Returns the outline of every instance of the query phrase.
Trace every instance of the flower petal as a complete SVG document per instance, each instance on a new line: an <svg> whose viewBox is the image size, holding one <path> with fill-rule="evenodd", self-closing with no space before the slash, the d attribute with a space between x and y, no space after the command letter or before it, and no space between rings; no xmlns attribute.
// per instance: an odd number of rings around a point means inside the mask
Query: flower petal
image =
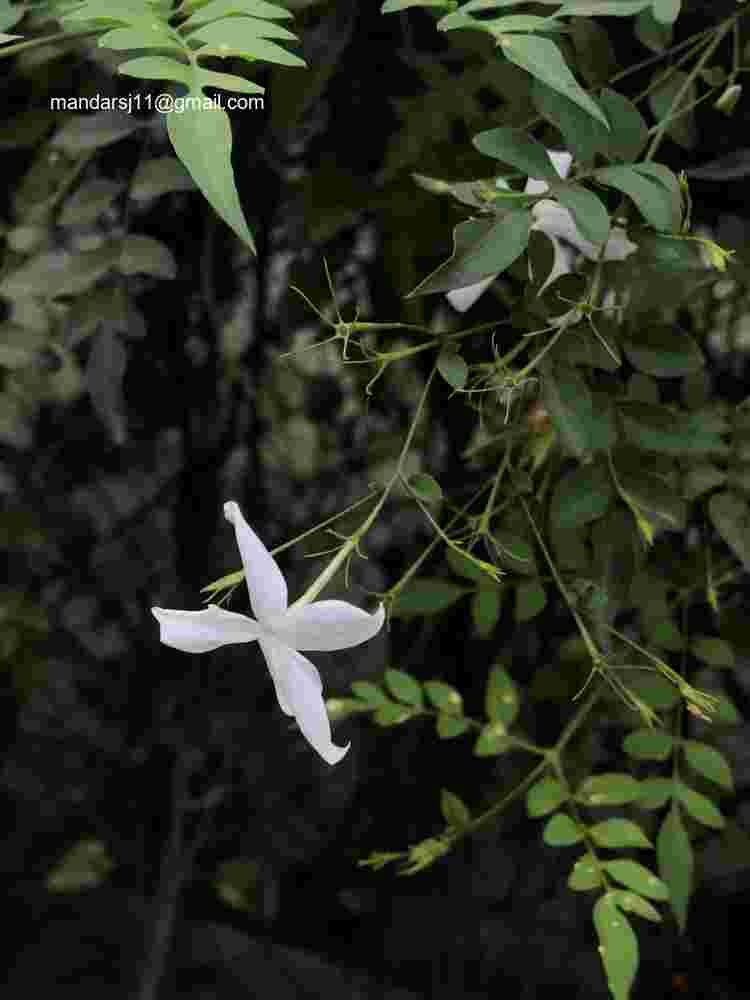
<svg viewBox="0 0 750 1000"><path fill-rule="evenodd" d="M587 256L594 250L594 260L598 256L598 252L593 244L586 240L579 231L571 214L567 209L555 202L548 199L544 199L532 207L532 213L535 219L532 229L538 229L549 236L563 239L575 247L582 253Z"/></svg>
<svg viewBox="0 0 750 1000"><path fill-rule="evenodd" d="M525 194L534 195L543 194L549 190L549 185L542 180L529 177L525 186L524 191Z"/></svg>
<svg viewBox="0 0 750 1000"><path fill-rule="evenodd" d="M622 260L638 249L638 245L627 239L626 231L620 227L614 227L611 231L610 236L606 245L604 255L604 260Z"/></svg>
<svg viewBox="0 0 750 1000"><path fill-rule="evenodd" d="M231 501L224 504L224 513L227 520L234 526L238 545L241 555L249 594L253 610L261 623L285 611L287 607L288 597L287 586L282 573L274 558L246 522L237 503Z"/></svg>
<svg viewBox="0 0 750 1000"><path fill-rule="evenodd" d="M571 166L573 157L570 153L564 151L558 152L546 150L548 157L561 180L566 178ZM534 195L545 193L549 189L549 185L542 180L535 178L529 177L525 186L524 193Z"/></svg>
<svg viewBox="0 0 750 1000"><path fill-rule="evenodd" d="M295 718L306 740L329 765L337 764L348 751L350 744L340 748L331 741L331 728L322 693L322 682L318 671L312 663L295 650L266 634L263 638L261 645L277 689L277 696L282 689L284 699Z"/></svg>
<svg viewBox="0 0 750 1000"><path fill-rule="evenodd" d="M454 309L459 312L465 312L472 306L490 285L494 282L498 275L493 275L474 284L465 287L452 290L447 293L446 297Z"/></svg>
<svg viewBox="0 0 750 1000"><path fill-rule="evenodd" d="M542 295L547 288L559 277L564 274L573 273L575 268L576 252L572 247L563 244L554 236L542 230L552 244L553 250L553 266L536 295ZM533 271L530 258L529 263L529 270L530 278L534 279Z"/></svg>
<svg viewBox="0 0 750 1000"><path fill-rule="evenodd" d="M173 610L155 607L151 609L160 626L160 639L162 643L182 651L194 653L208 652L228 644L249 642L258 639L260 631L257 622L248 616L225 610L214 604L201 611Z"/></svg>
<svg viewBox="0 0 750 1000"><path fill-rule="evenodd" d="M272 646L273 639L270 646L267 635L262 635L259 640L259 643L268 667L274 686L276 697L282 712L289 716L293 716L294 714L285 690L284 683L285 673L279 670Z"/></svg>
<svg viewBox="0 0 750 1000"><path fill-rule="evenodd" d="M569 172L573 158L572 154L566 151L557 151L547 150L547 154L552 163L555 170L561 179L565 179Z"/></svg>
<svg viewBox="0 0 750 1000"><path fill-rule="evenodd" d="M589 260L599 260L600 246L586 240L580 232L571 213L564 207L549 199L543 199L532 207L532 213L536 221L530 228L540 230L552 238L556 237L564 240L573 246ZM604 251L603 260L622 260L637 249L637 245L628 240L625 231L621 228L617 227L612 230Z"/></svg>
<svg viewBox="0 0 750 1000"><path fill-rule="evenodd" d="M374 614L370 614L345 601L337 600L322 600L298 607L292 606L281 619L273 623L273 634L295 650L314 651L326 651L339 650L358 645L375 636L381 629L385 619L385 612L382 604Z"/></svg>

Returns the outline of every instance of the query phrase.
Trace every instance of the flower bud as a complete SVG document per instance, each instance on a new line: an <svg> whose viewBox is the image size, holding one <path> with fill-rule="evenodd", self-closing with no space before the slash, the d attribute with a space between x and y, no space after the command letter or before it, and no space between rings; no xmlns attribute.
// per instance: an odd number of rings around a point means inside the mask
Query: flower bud
<svg viewBox="0 0 750 1000"><path fill-rule="evenodd" d="M742 86L738 84L733 84L725 89L713 106L728 116L732 115L742 94Z"/></svg>

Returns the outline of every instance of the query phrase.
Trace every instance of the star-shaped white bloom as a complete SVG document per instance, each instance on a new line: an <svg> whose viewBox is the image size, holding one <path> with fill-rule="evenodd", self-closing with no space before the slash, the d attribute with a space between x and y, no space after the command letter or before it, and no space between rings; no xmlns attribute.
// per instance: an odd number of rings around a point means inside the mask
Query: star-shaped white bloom
<svg viewBox="0 0 750 1000"><path fill-rule="evenodd" d="M224 506L225 517L234 526L255 619L211 605L200 611L171 610L154 607L152 611L160 626L160 640L167 645L182 651L196 653L208 652L228 644L258 641L270 671L279 705L284 713L295 718L305 738L327 763L333 765L342 759L350 746L339 747L332 743L330 725L322 693L322 682L318 669L298 651L332 651L358 645L375 636L384 624L385 613L382 605L371 615L342 600L326 600L288 605L287 584L276 561L246 522L236 502L227 502Z"/></svg>
<svg viewBox="0 0 750 1000"><path fill-rule="evenodd" d="M550 199L543 199L533 205L531 212L535 220L531 228L544 232L552 242L554 253L554 265L540 292L561 275L573 272L577 252L590 260L598 261L601 248L585 239L579 230L572 215L567 208ZM496 274L471 285L448 292L446 296L453 307L460 312L467 311L497 278ZM613 227L603 253L603 260L622 260L637 249L637 245L628 240L624 228ZM572 161L571 153L546 150L547 154L559 176L563 179L567 177ZM528 178L523 192L533 195L541 194L549 189L548 184L540 179ZM497 181L498 186L509 190L508 183ZM566 241L562 245L559 240Z"/></svg>

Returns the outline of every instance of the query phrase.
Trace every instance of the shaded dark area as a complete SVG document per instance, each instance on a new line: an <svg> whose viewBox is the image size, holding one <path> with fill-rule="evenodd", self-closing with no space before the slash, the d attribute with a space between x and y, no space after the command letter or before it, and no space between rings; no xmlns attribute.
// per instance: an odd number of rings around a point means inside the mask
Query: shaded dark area
<svg viewBox="0 0 750 1000"><path fill-rule="evenodd" d="M423 355L410 374L388 372L371 398L364 394L371 371L353 366L344 380L328 354L312 352L308 370L276 360L302 330L328 335L289 284L331 312L321 260L329 262L338 306L347 318L420 322L446 306L432 297L403 304L401 297L450 252L450 230L462 217L454 205L413 185L411 171L430 174L453 145L455 179L478 175L470 135L493 124L492 88L465 118L430 121L430 108L395 109L430 91L424 64L440 64L445 91L472 60L472 42L450 48L423 10L386 18L375 5L328 3L299 16L308 64L323 66L306 93L301 71L261 71L268 108L234 117L235 176L260 252L253 261L197 192L170 193L143 208L128 208L127 226L168 245L178 264L174 280L136 274L123 283L145 326L132 316L119 417L115 395L106 419L85 394L66 405L44 400L34 418L32 446L0 445L5 580L30 606L16 646L3 656L0 794L10 821L1 857L9 964L4 996L237 999L249 996L379 998L505 996L512 998L607 997L587 898L565 888L574 851L546 847L522 803L423 873L407 879L356 864L375 850L402 850L438 829L440 788L458 789L478 811L518 783L530 766L521 753L478 761L462 741L438 741L426 722L382 730L359 718L342 722L336 734L353 747L341 765L328 769L279 709L257 645L192 657L160 645L151 607L199 608L201 586L240 567L234 540L220 513L225 499L235 499L271 549L366 495L374 467L396 455L431 362ZM704 883L693 899L687 933L680 938L673 920L638 925L642 959L634 997L743 998L741 936L750 896L750 868L722 850L704 857ZM388 665L452 683L463 693L468 711L481 713L487 641L473 635L464 606L426 624L397 622L361 650L314 655L330 695L345 693L354 680L377 679ZM351 596L360 603L401 574L431 536L417 510L396 500L365 544L368 560L355 560ZM468 497L462 462L472 423L441 384L415 446L446 489ZM532 686L539 664L554 661L571 622L560 600L539 623L517 626L507 605L491 641L512 652L516 681ZM700 143L687 153L672 143L664 155L678 171L745 144L750 103L745 97L731 120L703 105L696 117ZM49 891L45 881L66 851L82 839L103 844L114 865L79 891ZM695 220L719 228L747 221L746 182L694 184ZM106 149L92 170L113 178L169 146L158 125ZM587 766L615 770L622 742L604 722L570 749ZM293 593L301 593L321 562L304 558L331 543L322 532L279 557ZM540 742L553 742L571 714L567 695L533 703L526 721ZM735 402L747 394L747 367L733 355L713 361L712 377L722 398ZM749 829L747 725L735 732L736 825ZM4 167L6 203L32 164L31 150L15 151ZM247 864L244 896L222 895L221 865L239 859ZM690 12L676 39L715 21L714 7ZM747 717L750 688L737 676L728 681L734 702ZM64 90L76 56L43 66ZM96 67L93 81L128 93L132 85ZM100 228L122 223L125 207L118 201ZM477 324L497 311L496 300L476 307ZM624 24L622 44L646 58ZM29 80L10 84L34 104ZM240 590L231 607L246 612L248 598ZM49 630L33 625L39 608Z"/></svg>

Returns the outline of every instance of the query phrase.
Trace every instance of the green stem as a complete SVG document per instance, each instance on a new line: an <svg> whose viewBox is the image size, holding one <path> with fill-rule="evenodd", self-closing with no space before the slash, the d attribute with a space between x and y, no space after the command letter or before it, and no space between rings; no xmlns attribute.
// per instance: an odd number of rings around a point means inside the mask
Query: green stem
<svg viewBox="0 0 750 1000"><path fill-rule="evenodd" d="M101 34L107 29L100 28L77 32L69 32L65 31L39 37L0 48L0 59L7 58L27 50L54 43L75 41Z"/></svg>
<svg viewBox="0 0 750 1000"><path fill-rule="evenodd" d="M683 98L695 81L697 77L714 53L727 33L731 30L740 15L736 14L724 22L716 31L713 39L706 47L702 55L686 78L684 82L673 99L664 119L659 125L654 135L644 158L645 163L652 159L662 142L673 115L677 110Z"/></svg>
<svg viewBox="0 0 750 1000"><path fill-rule="evenodd" d="M381 496L370 513L359 528L348 538L328 565L299 599L292 604L289 608L300 607L313 602L338 571L345 561L356 548L377 517L397 482L401 477L404 463L408 454L430 390L431 384L437 369L433 366L417 406L413 420L400 454L395 471L386 486Z"/></svg>

